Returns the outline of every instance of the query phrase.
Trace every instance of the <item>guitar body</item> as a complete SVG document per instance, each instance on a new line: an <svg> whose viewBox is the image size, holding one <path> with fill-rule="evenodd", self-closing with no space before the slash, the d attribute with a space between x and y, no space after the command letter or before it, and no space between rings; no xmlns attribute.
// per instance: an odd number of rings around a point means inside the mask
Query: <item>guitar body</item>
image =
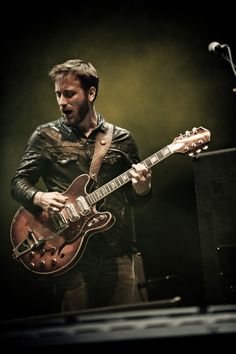
<svg viewBox="0 0 236 354"><path fill-rule="evenodd" d="M50 216L44 211L34 215L22 207L18 210L13 219L11 225L10 236L13 247L13 256L23 264L29 270L40 275L57 276L71 269L80 259L85 249L88 239L92 234L108 230L114 224L115 220L110 212L98 212L95 205L90 207L86 202L86 189L90 181L89 175L81 175L74 180L68 189L62 194L68 198L64 208L60 212Z"/></svg>

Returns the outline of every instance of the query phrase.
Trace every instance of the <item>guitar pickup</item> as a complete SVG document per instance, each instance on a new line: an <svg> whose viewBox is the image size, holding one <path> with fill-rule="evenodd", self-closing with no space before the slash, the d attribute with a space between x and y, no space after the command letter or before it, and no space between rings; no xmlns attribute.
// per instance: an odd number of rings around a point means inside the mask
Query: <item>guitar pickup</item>
<svg viewBox="0 0 236 354"><path fill-rule="evenodd" d="M81 196L76 199L78 207L79 207L80 211L80 212L83 216L87 214L91 211L91 209L85 198L82 196Z"/></svg>
<svg viewBox="0 0 236 354"><path fill-rule="evenodd" d="M68 217L71 222L73 222L77 221L80 217L77 212L73 204L70 203L65 206L65 207L67 211Z"/></svg>
<svg viewBox="0 0 236 354"><path fill-rule="evenodd" d="M35 237L32 231L29 231L27 238L18 244L13 250L13 256L17 258L30 251L33 247L38 246L39 242L38 241Z"/></svg>

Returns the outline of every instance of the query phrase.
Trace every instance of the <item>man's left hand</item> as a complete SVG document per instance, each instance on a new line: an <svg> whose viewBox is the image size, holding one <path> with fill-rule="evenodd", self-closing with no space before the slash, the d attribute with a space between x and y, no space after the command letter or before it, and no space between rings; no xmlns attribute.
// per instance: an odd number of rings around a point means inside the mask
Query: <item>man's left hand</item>
<svg viewBox="0 0 236 354"><path fill-rule="evenodd" d="M132 184L135 191L138 195L144 195L148 193L150 191L151 187L151 170L147 169L142 163L137 163L139 164L134 164L132 165L133 169L131 172L132 176L133 176L132 180Z"/></svg>

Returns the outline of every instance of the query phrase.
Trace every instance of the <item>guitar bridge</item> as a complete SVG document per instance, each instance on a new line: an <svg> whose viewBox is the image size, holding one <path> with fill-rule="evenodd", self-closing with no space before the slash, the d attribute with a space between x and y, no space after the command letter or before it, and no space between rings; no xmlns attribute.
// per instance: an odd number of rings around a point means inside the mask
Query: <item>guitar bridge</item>
<svg viewBox="0 0 236 354"><path fill-rule="evenodd" d="M39 243L37 239L35 237L32 231L29 231L27 238L18 244L13 250L13 255L16 259L17 258L28 252L34 247L39 245Z"/></svg>
<svg viewBox="0 0 236 354"><path fill-rule="evenodd" d="M63 232L68 226L68 221L67 221L65 216L64 216L63 212L59 212L54 215L53 216L51 219L52 222L55 229L56 229L56 233L59 234Z"/></svg>

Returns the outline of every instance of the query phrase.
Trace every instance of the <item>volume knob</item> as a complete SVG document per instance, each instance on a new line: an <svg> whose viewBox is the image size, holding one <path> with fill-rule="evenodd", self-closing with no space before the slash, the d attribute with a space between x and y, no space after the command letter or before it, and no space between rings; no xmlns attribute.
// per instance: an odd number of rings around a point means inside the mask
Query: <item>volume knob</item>
<svg viewBox="0 0 236 354"><path fill-rule="evenodd" d="M40 267L44 268L46 263L44 262L46 261L42 260L40 262Z"/></svg>
<svg viewBox="0 0 236 354"><path fill-rule="evenodd" d="M43 247L40 251L41 256L45 255L46 252L44 248Z"/></svg>
<svg viewBox="0 0 236 354"><path fill-rule="evenodd" d="M56 253L56 247L52 247L50 251L52 256L53 255Z"/></svg>
<svg viewBox="0 0 236 354"><path fill-rule="evenodd" d="M54 258L52 258L51 263L52 267L53 267L57 264L57 260Z"/></svg>

